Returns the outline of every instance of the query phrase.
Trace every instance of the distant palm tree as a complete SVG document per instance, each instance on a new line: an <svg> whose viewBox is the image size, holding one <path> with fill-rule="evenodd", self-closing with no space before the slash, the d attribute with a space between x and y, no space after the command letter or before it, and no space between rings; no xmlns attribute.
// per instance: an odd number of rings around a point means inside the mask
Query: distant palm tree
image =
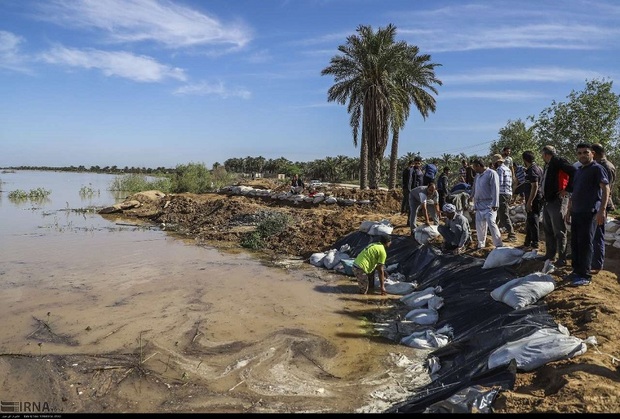
<svg viewBox="0 0 620 419"><path fill-rule="evenodd" d="M391 24L384 28L379 28L375 33L370 26L360 25L357 29L358 35L349 36L345 45L339 45L338 50L343 54L332 57L329 66L322 70L321 75L334 75L335 83L328 91L328 101L335 101L341 104L347 103L353 135L354 146L357 146L358 131L361 125L362 130L360 187L365 189L366 169L365 165L367 161L370 173L369 187L377 190L381 175L381 163L389 138L390 129L394 132L402 128L408 116L410 103L414 103L424 117L431 111L435 110L435 99L423 89L427 88L436 93L432 83L442 84L435 78L433 68L439 64L426 63L431 57L426 55L418 56L418 48L401 41L395 43L396 27ZM392 148L393 160L397 161L398 136L396 134L396 151Z"/></svg>

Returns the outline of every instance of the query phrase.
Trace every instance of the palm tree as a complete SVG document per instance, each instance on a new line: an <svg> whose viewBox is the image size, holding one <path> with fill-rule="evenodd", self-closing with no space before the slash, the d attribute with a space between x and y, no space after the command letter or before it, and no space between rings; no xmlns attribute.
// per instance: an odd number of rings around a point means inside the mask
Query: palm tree
<svg viewBox="0 0 620 419"><path fill-rule="evenodd" d="M388 189L395 189L396 185L398 166L398 152L399 132L404 126L410 112L410 104L412 103L425 120L431 112L436 112L436 100L428 91L438 95L435 85L441 86L443 82L435 77L435 67L442 65L430 62L431 56L427 54L419 55L419 48L415 46L407 46L406 50L407 54L399 73L395 78L401 86L400 92L407 96L397 96L392 108L392 144L390 158L390 169L388 183Z"/></svg>
<svg viewBox="0 0 620 419"><path fill-rule="evenodd" d="M429 56L418 56L418 48L410 46L404 41L395 42L396 27L391 24L384 28L379 28L375 33L370 26L360 25L357 29L358 35L349 36L345 45L339 45L338 50L343 54L332 57L329 66L322 70L321 75L334 75L335 83L328 91L328 100L343 104L348 103L354 146L357 146L358 130L362 127L362 140L360 155L361 172L360 177L360 187L365 189L366 162L370 171L370 188L377 189L381 174L381 163L389 138L389 132L403 127L409 113L409 104L414 102L424 117L436 108L434 98L422 88L425 87L436 93L431 83L442 84L435 78L433 68L439 64L427 63ZM392 154L397 162L393 146ZM398 138L396 135L396 155Z"/></svg>

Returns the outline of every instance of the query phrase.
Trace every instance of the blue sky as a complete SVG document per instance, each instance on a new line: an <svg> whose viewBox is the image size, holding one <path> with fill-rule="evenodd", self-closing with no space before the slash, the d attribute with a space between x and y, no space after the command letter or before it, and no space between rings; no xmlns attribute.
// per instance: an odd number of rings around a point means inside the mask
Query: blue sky
<svg viewBox="0 0 620 419"><path fill-rule="evenodd" d="M26 165L40 166L99 165L154 167L191 163L211 164L235 157L287 158L292 161L310 161L336 155L359 156L359 149L354 147L346 106L327 102L327 89L334 83L333 77L319 74L359 25L371 25L375 30L391 23L397 27L397 39L419 47L421 53L430 54L440 81L436 111L425 120L413 111L400 137L399 155L416 151L426 158L448 153L485 154L507 122L537 115L554 101L563 102L572 90L583 91L587 79L614 79L614 92L620 92L620 0L525 1L293 0L0 0L0 167Z"/></svg>

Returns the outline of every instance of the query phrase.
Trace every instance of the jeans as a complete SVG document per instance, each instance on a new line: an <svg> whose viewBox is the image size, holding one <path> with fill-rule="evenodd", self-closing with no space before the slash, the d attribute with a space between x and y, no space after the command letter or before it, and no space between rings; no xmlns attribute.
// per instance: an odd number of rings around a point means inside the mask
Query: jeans
<svg viewBox="0 0 620 419"><path fill-rule="evenodd" d="M412 232L414 231L417 226L417 213L420 208L423 204L417 200L410 198L409 202L410 208L409 221L409 225ZM429 214L429 218L433 219L436 224L439 224L439 216L435 209L435 204L427 204L427 210Z"/></svg>

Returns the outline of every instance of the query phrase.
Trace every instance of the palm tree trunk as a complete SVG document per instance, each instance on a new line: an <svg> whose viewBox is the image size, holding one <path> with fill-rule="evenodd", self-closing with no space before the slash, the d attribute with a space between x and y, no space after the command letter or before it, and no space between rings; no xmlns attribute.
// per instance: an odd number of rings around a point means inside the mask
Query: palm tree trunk
<svg viewBox="0 0 620 419"><path fill-rule="evenodd" d="M392 143L390 157L390 165L388 183L388 189L393 190L396 188L397 171L398 161L398 151L399 133L399 129L395 128L393 131Z"/></svg>
<svg viewBox="0 0 620 419"><path fill-rule="evenodd" d="M360 189L362 190L367 189L368 185L368 148L367 137L366 132L362 124L362 131L360 153Z"/></svg>

